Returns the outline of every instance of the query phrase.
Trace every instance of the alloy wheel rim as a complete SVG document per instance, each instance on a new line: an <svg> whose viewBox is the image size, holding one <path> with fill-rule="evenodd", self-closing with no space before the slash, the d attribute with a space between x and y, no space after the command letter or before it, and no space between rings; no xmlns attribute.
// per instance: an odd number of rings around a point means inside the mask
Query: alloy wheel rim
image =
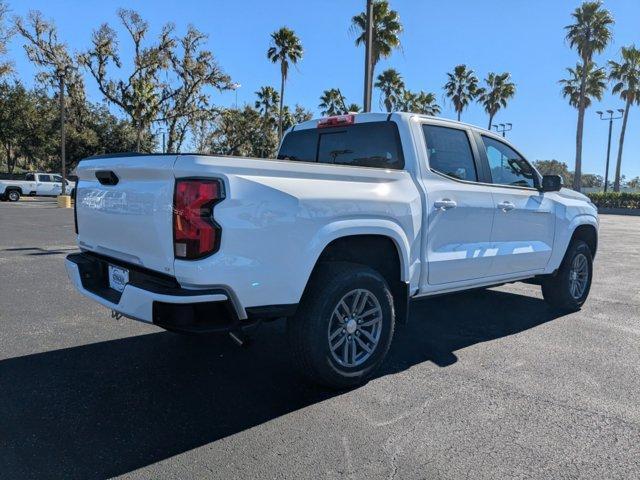
<svg viewBox="0 0 640 480"><path fill-rule="evenodd" d="M569 273L569 287L571 296L576 300L582 297L586 289L588 282L588 262L586 256L581 253L574 257Z"/></svg>
<svg viewBox="0 0 640 480"><path fill-rule="evenodd" d="M17 198L17 194L14 192L10 192L9 196L11 200L15 200Z"/></svg>
<svg viewBox="0 0 640 480"><path fill-rule="evenodd" d="M368 289L354 289L342 297L332 312L328 328L327 339L332 356L337 363L346 367L356 367L368 360L375 351L379 343L382 330L382 309L378 300Z"/></svg>

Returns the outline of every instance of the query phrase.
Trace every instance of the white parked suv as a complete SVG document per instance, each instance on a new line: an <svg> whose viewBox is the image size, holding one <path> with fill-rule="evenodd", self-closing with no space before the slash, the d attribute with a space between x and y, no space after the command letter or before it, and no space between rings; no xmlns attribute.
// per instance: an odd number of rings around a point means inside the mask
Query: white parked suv
<svg viewBox="0 0 640 480"><path fill-rule="evenodd" d="M297 367L310 379L335 387L349 387L365 381L383 361L392 340L395 324L407 321L410 299L518 281L539 282L545 299L556 309L578 310L587 298L592 278L592 263L597 247L598 212L584 195L561 187L560 176L541 176L510 143L488 131L454 121L407 113L369 113L312 120L293 127L284 137L277 160L187 154L106 156L84 159L77 169L76 225L81 253L69 255L65 263L70 278L80 292L120 314L178 332L227 331L238 337L246 326L264 320L286 317L290 344Z"/></svg>

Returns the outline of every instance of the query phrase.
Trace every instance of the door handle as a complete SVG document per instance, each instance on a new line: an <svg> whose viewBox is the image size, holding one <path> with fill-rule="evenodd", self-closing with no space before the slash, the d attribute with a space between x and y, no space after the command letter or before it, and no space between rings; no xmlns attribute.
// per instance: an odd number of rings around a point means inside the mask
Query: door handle
<svg viewBox="0 0 640 480"><path fill-rule="evenodd" d="M443 211L457 207L457 203L454 201L446 198L435 202L434 205L435 208Z"/></svg>
<svg viewBox="0 0 640 480"><path fill-rule="evenodd" d="M504 201L497 204L497 207L505 212L512 210L516 207L515 206L512 202L506 201Z"/></svg>

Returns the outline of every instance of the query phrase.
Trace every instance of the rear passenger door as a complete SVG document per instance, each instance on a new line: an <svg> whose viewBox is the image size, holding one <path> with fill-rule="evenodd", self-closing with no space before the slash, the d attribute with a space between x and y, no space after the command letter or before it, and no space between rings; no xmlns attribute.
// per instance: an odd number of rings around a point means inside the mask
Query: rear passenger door
<svg viewBox="0 0 640 480"><path fill-rule="evenodd" d="M538 189L540 179L531 165L517 152L507 144L493 137L477 134L476 137L480 151L490 173L492 185L491 190L496 207L494 215L492 241L497 252L491 269L493 275L504 275L541 269L545 268L552 251L555 229L554 202Z"/></svg>
<svg viewBox="0 0 640 480"><path fill-rule="evenodd" d="M422 129L427 153L428 179L426 186L427 203L425 223L427 227L426 251L423 255L428 265L428 285L423 285L426 290L429 286L451 284L483 278L490 274L492 261L491 234L495 208L490 188L479 183L484 177L471 131L463 127L428 124L423 124Z"/></svg>
<svg viewBox="0 0 640 480"><path fill-rule="evenodd" d="M53 175L54 186L53 190L53 194L56 195L60 195L62 191L62 177L59 175Z"/></svg>
<svg viewBox="0 0 640 480"><path fill-rule="evenodd" d="M36 191L37 195L50 196L54 194L55 185L53 181L52 175L46 174L37 174Z"/></svg>

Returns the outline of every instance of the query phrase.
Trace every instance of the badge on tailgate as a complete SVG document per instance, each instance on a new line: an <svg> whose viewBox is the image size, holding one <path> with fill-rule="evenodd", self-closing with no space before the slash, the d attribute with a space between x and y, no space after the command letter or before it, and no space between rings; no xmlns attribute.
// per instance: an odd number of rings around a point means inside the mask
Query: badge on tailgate
<svg viewBox="0 0 640 480"><path fill-rule="evenodd" d="M128 269L127 269L109 264L108 267L108 271L109 287L119 292L123 291L125 286L129 281L129 273Z"/></svg>

